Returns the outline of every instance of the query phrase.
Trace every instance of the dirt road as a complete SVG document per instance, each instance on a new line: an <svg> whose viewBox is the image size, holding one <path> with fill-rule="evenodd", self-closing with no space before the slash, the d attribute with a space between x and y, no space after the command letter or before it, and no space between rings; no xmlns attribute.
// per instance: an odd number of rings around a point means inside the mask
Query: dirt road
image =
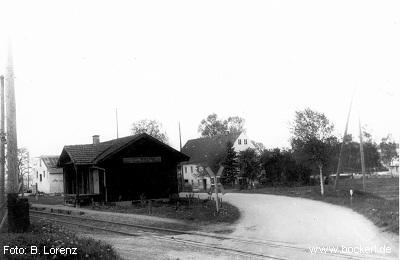
<svg viewBox="0 0 400 260"><path fill-rule="evenodd" d="M269 256L273 259L398 259L398 236L391 236L382 232L363 216L356 213L350 209L316 201L298 198L260 194L244 194L232 193L223 195L223 200L237 206L241 211L241 219L228 229L235 230L224 239L216 239L188 234L180 235L174 235L174 239L198 242L205 242L220 247L253 252L262 256ZM252 259L254 257L242 256L219 250L215 250L171 242L156 240L150 237L132 237L104 234L87 234L91 237L105 241L113 245L122 256L127 259ZM209 196L203 193L203 197Z"/></svg>
<svg viewBox="0 0 400 260"><path fill-rule="evenodd" d="M382 248L383 246L390 247L392 252L389 256L398 257L398 236L396 242L396 238L383 233L368 220L364 217L346 208L333 205L322 202L305 199L261 194L226 194L224 199L242 210L242 218L236 227L235 231L232 235L245 237L278 241L283 241L306 247L321 246L345 247L344 250L351 251L351 248L361 247L366 248Z"/></svg>

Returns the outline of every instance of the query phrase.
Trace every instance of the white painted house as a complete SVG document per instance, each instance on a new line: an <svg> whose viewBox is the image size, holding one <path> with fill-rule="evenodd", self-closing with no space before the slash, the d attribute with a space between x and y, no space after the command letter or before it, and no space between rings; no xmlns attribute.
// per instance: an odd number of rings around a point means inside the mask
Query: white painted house
<svg viewBox="0 0 400 260"><path fill-rule="evenodd" d="M62 168L57 168L57 164L59 156L41 156L33 159L32 173L33 185L33 192L37 191L47 193L63 193L63 172Z"/></svg>
<svg viewBox="0 0 400 260"><path fill-rule="evenodd" d="M181 164L181 170L183 174L183 180L185 185L190 184L193 188L193 190L208 190L211 186L211 181L209 177L200 174L199 172L203 171L203 166L212 165L224 159L226 155L227 145L230 142L233 146L234 150L238 153L249 148L255 149L254 142L249 139L245 133L237 133L233 134L222 135L211 137L205 137L188 140L182 149L182 152L190 157L190 160Z"/></svg>

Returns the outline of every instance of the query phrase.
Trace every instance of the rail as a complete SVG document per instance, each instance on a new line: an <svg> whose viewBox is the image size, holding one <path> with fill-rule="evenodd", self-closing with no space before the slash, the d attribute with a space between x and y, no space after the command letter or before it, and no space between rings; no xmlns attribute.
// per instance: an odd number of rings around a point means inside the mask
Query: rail
<svg viewBox="0 0 400 260"><path fill-rule="evenodd" d="M227 252L234 255L242 256L261 259L273 259L280 260L287 259L279 256L254 252L248 250L238 249L237 245L240 244L244 245L244 248L249 248L250 245L260 245L265 247L286 250L292 250L295 252L304 254L309 252L307 247L303 247L290 243L280 241L268 240L249 239L232 236L204 232L190 231L150 226L102 220L78 216L60 214L33 210L31 210L31 217L44 219L48 219L54 221L69 225L73 225L131 236L134 236L141 239L154 239L177 243ZM376 259L376 256L370 257L368 256L352 255L337 253L327 253L323 256L329 256L334 258L359 260L364 259ZM236 244L235 248L224 246L217 243L209 243L202 241L195 241L196 237L204 241L204 237L211 238L218 242L230 240ZM190 235L191 240L185 237L172 236L172 234L179 235ZM107 227L102 227L95 224L102 224ZM143 236L144 233L149 236ZM79 220L77 221L69 221L71 220Z"/></svg>

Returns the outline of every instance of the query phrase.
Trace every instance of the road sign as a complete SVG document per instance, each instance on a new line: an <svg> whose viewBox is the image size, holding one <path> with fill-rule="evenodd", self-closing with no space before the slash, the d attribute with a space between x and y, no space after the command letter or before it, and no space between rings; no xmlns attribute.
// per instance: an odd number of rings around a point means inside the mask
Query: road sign
<svg viewBox="0 0 400 260"><path fill-rule="evenodd" d="M218 171L216 175L216 176L220 177L222 174L224 168L225 167L221 166Z"/></svg>
<svg viewBox="0 0 400 260"><path fill-rule="evenodd" d="M219 189L221 190L222 194L226 194L225 193L223 186L218 182L219 178L222 174L224 167L222 166L221 165L216 175L214 173L210 167L206 167L206 170L211 177L211 180L214 180L214 188L216 199L216 208L217 214L219 211L219 202L218 195ZM211 191L212 193L212 190Z"/></svg>

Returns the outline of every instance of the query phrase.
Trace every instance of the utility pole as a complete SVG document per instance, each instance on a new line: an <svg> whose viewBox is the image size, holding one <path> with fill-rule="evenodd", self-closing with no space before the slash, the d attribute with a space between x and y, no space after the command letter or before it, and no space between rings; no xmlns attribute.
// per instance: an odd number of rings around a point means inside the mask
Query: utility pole
<svg viewBox="0 0 400 260"><path fill-rule="evenodd" d="M30 180L30 155L28 151L27 153L27 165L28 163L27 168L28 171L27 172L27 190L29 190Z"/></svg>
<svg viewBox="0 0 400 260"><path fill-rule="evenodd" d="M363 189L364 193L366 191L365 180L365 165L364 156L363 145L363 141L361 125L360 119L359 117L359 122L360 146L361 165L361 166L363 178Z"/></svg>
<svg viewBox="0 0 400 260"><path fill-rule="evenodd" d="M1 85L0 96L0 107L1 111L0 122L0 208L5 202L5 140L6 142L4 127L5 122L4 103L4 76L0 76Z"/></svg>
<svg viewBox="0 0 400 260"><path fill-rule="evenodd" d="M118 111L116 107L116 130L117 138L119 138L119 133L118 118Z"/></svg>
<svg viewBox="0 0 400 260"><path fill-rule="evenodd" d="M346 122L345 130L340 149L338 163L336 174L336 176L334 186L334 190L336 191L338 185L341 163L341 159L344 147L346 136L347 138L348 125L351 112L353 100L354 94L353 95L350 104Z"/></svg>
<svg viewBox="0 0 400 260"><path fill-rule="evenodd" d="M18 194L20 190L19 179L18 154L16 118L16 105L14 83L13 61L12 58L11 44L9 42L7 71L5 84L6 114L7 144L7 171L8 183L7 206L8 232L24 232L28 229L30 224L29 213L29 201L25 198L18 198Z"/></svg>
<svg viewBox="0 0 400 260"><path fill-rule="evenodd" d="M178 122L179 128L179 135L180 149L180 153L182 150L182 146L181 135L181 131L180 122Z"/></svg>
<svg viewBox="0 0 400 260"><path fill-rule="evenodd" d="M16 109L15 96L14 81L13 60L12 55L11 44L9 44L8 55L8 59L6 79L5 84L6 82L6 111L7 109L6 117L7 139L7 169L8 183L9 193L18 193L18 160L17 141L16 118Z"/></svg>

